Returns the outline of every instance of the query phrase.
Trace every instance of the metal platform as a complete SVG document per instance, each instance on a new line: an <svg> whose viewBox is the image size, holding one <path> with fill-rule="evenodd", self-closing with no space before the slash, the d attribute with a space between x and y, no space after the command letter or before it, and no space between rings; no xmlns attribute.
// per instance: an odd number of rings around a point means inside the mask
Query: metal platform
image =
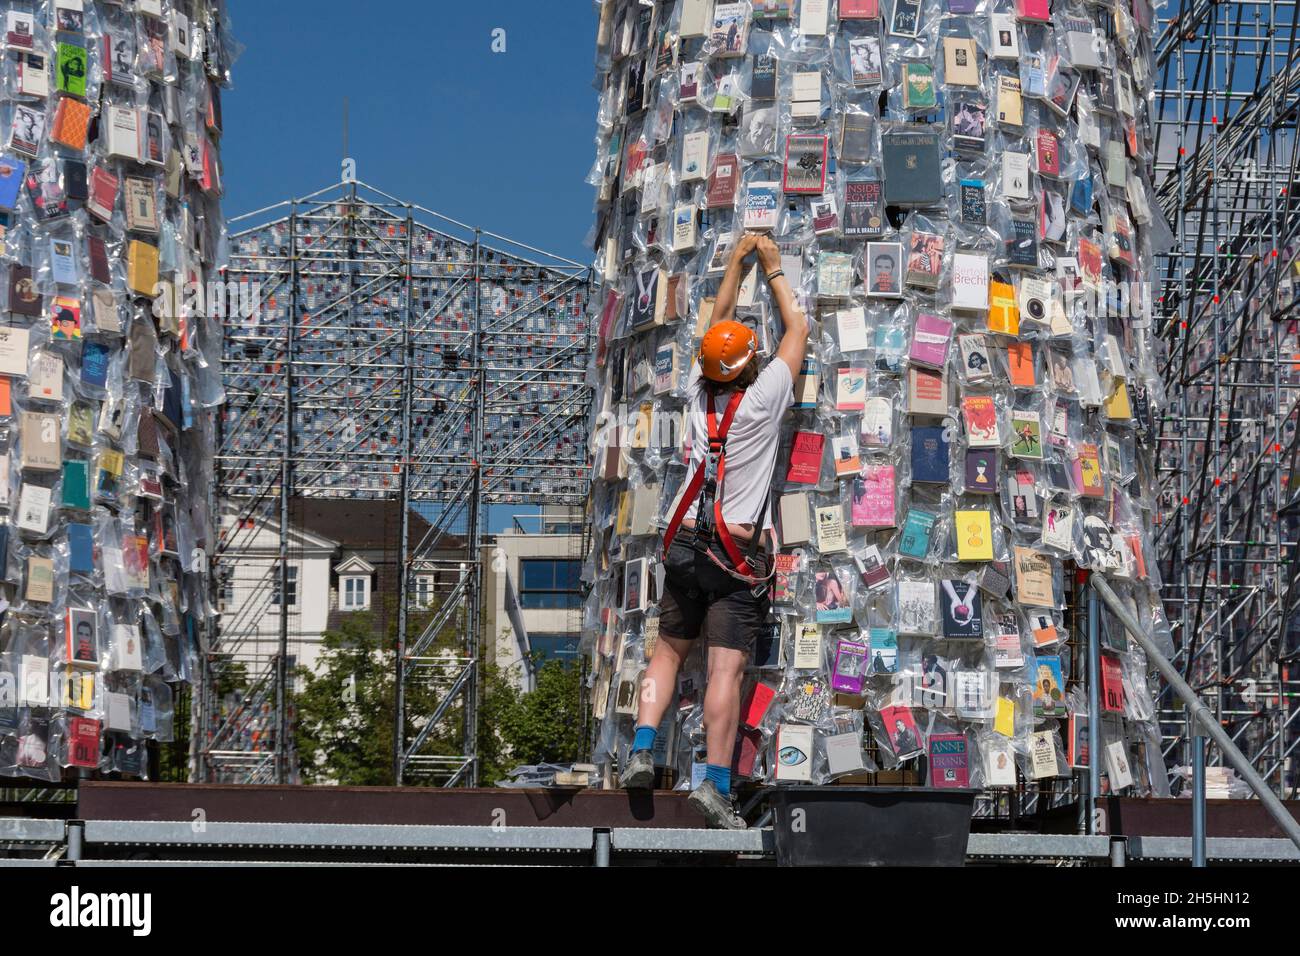
<svg viewBox="0 0 1300 956"><path fill-rule="evenodd" d="M777 859L770 825L737 832L705 829L681 792L627 793L584 790L254 787L87 783L82 787L75 820L0 819L0 866L256 866L345 865L368 866L498 865L594 866L627 865L773 865ZM967 865L1185 865L1192 857L1192 841L1183 827L1188 801L1112 801L1107 817L1127 826L1111 836L996 831L972 833L967 844ZM1298 864L1300 851L1270 831L1247 801L1215 801L1206 853L1209 863Z"/></svg>

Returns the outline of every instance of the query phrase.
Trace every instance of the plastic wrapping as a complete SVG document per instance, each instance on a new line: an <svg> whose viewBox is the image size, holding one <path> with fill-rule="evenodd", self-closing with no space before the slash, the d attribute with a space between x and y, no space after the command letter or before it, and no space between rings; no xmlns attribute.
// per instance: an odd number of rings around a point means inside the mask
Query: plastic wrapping
<svg viewBox="0 0 1300 956"><path fill-rule="evenodd" d="M185 5L162 2L150 6L36 0L9 5L4 26L5 64L0 76L0 265L7 320L0 332L0 547L4 597L0 628L0 772L54 781L68 774L97 771L144 775L143 740L174 738L175 687L194 673L178 635L203 635L212 624L210 606L181 596L207 593L207 558L217 545L207 502L213 477L212 411L221 401L219 369L207 358L220 352L220 316L176 308L220 268L220 94L237 48L228 31L224 2L209 2L192 22Z"/></svg>
<svg viewBox="0 0 1300 956"><path fill-rule="evenodd" d="M592 245L605 256L593 380L601 409L642 409L656 440L641 442L636 425L596 436L595 527L589 614L601 762L625 756L634 715L607 707L623 654L651 650L632 640L656 609L619 603L615 582L654 553L690 460L680 447L685 375L710 315L730 247L744 231L770 233L812 334L781 441L770 506L777 542L772 641L754 652L734 771L770 783L819 783L902 767L930 787L1002 787L1074 773L1068 736L1086 706L1084 665L1068 638L1081 628L1074 569L1102 570L1166 640L1151 556L1150 429L1160 382L1142 303L1159 216L1151 192L1150 37L1122 25L1129 13L1109 2L1052 9L1045 3L948 4L942 0L871 4L628 2L602 2L597 162L591 174L602 212ZM1168 791L1149 742L1158 739L1146 662L1127 640L1102 645L1118 706L1106 710L1113 790ZM685 703L657 762L689 781L701 741L700 666L692 656L678 686ZM736 316L755 328L766 360L783 331L767 285L751 273L742 280ZM655 497L633 529L603 520L626 494L636 514L643 494ZM651 302L634 307L643 276L661 277Z"/></svg>

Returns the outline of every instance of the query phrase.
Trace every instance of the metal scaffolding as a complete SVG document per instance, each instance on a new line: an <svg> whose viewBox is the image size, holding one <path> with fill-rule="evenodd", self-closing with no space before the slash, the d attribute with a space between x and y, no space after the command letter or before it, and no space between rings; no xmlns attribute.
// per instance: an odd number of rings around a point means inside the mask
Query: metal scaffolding
<svg viewBox="0 0 1300 956"><path fill-rule="evenodd" d="M1300 782L1300 686L1296 572L1295 470L1297 461L1296 404L1300 394L1300 356L1294 288L1300 244L1300 209L1296 202L1297 112L1300 108L1300 51L1295 0L1235 3L1186 0L1166 7L1157 42L1157 192L1172 232L1173 248L1156 262L1157 307L1167 348L1165 375L1170 405L1160 433L1160 540L1165 603L1178 651L1175 663L1277 793L1294 797ZM1184 715L1167 695L1162 724L1167 757L1175 763L1190 764Z"/></svg>
<svg viewBox="0 0 1300 956"><path fill-rule="evenodd" d="M390 537L396 575L394 779L398 784L474 785L483 601L482 559L489 505L519 503L582 506L588 494L588 267L407 203L357 181L346 182L233 219L228 280L254 290L255 308L227 320L224 376L227 394L219 459L220 492L225 516L219 571L226 600L217 644L208 656L196 757L198 781L286 781L294 778L291 642L301 629L302 600L279 602L300 585L291 577L300 546L301 511L309 499L369 499L399 502L400 526ZM273 528L279 552L251 561L254 539ZM408 700L416 686L437 703L427 712L414 713ZM434 593L414 597L414 575L432 580Z"/></svg>

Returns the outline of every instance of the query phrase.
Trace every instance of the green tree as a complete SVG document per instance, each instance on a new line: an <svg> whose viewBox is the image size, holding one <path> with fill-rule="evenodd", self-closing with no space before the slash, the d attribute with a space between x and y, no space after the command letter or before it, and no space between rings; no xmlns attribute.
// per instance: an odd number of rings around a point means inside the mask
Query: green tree
<svg viewBox="0 0 1300 956"><path fill-rule="evenodd" d="M582 734L581 675L576 664L567 666L558 660L552 660L538 667L534 691L526 694L517 690L509 675L494 667L485 668L483 700L478 738L481 785L490 785L503 778L513 766L546 762L572 762L584 759Z"/></svg>
<svg viewBox="0 0 1300 956"><path fill-rule="evenodd" d="M375 634L370 614L348 614L339 631L324 634L322 654L316 672L298 671L303 689L297 696L296 742L303 782L348 785L392 785L392 729L395 709L393 687L395 632L383 638ZM548 761L574 761L582 758L579 671L552 661L539 669L534 693L521 695L507 673L494 666L480 665L478 749L480 785L490 786L515 765ZM417 733L424 716L434 712L446 687L424 685L419 680L407 683L407 741ZM421 748L421 754L463 754L463 712L450 713ZM430 654L457 648L454 622L432 644ZM419 633L435 611L412 616L412 633Z"/></svg>

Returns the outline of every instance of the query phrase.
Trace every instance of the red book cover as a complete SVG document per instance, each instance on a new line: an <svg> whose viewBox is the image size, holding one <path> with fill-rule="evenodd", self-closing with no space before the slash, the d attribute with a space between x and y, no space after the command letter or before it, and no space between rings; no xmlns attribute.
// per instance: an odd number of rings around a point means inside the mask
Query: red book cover
<svg viewBox="0 0 1300 956"><path fill-rule="evenodd" d="M734 774L741 777L752 777L757 759L762 749L763 739L761 731L740 729L737 736L737 741L731 769Z"/></svg>
<svg viewBox="0 0 1300 956"><path fill-rule="evenodd" d="M1039 173L1052 176L1058 176L1060 172L1060 162L1058 141L1054 133L1046 129L1039 129L1036 138L1036 148Z"/></svg>
<svg viewBox="0 0 1300 956"><path fill-rule="evenodd" d="M620 310L623 299L622 295L611 289L608 293L601 316L598 333L597 352L597 367L604 367L609 340L614 320Z"/></svg>
<svg viewBox="0 0 1300 956"><path fill-rule="evenodd" d="M1145 580L1147 576L1142 546L1142 540L1140 535L1137 534L1127 535L1127 540L1135 562L1135 575L1140 580Z"/></svg>
<svg viewBox="0 0 1300 956"><path fill-rule="evenodd" d="M759 682L752 686L742 703L741 712L741 726L748 728L755 728L761 723L775 697L776 690L765 683Z"/></svg>
<svg viewBox="0 0 1300 956"><path fill-rule="evenodd" d="M68 747L69 761L72 766L91 768L98 767L100 752L99 742L100 734L100 720L73 716L69 721L68 731L69 735Z"/></svg>
<svg viewBox="0 0 1300 956"><path fill-rule="evenodd" d="M991 395L967 395L962 398L962 409L965 420L968 442L973 447L996 447L999 443L999 438L995 403Z"/></svg>
<svg viewBox="0 0 1300 956"><path fill-rule="evenodd" d="M824 437L821 433L798 431L795 435L791 454L789 470L786 477L787 481L796 483L817 484L820 475Z"/></svg>
<svg viewBox="0 0 1300 956"><path fill-rule="evenodd" d="M1122 713L1124 709L1124 693L1122 679L1122 670L1118 659L1108 654L1101 654L1102 706L1105 711Z"/></svg>
<svg viewBox="0 0 1300 956"><path fill-rule="evenodd" d="M879 19L879 0L839 0L839 19Z"/></svg>
<svg viewBox="0 0 1300 956"><path fill-rule="evenodd" d="M111 284L112 278L109 266L105 242L99 236L88 236L86 240L91 269L91 275L97 281L106 285Z"/></svg>
<svg viewBox="0 0 1300 956"><path fill-rule="evenodd" d="M111 221L115 207L119 181L113 173L101 167L96 167L92 170L90 182L90 195L86 207L89 212L105 222Z"/></svg>
<svg viewBox="0 0 1300 956"><path fill-rule="evenodd" d="M740 165L737 155L733 153L726 153L717 155L712 174L709 179L706 200L708 208L734 206L736 193L739 181Z"/></svg>
<svg viewBox="0 0 1300 956"><path fill-rule="evenodd" d="M791 577L798 569L800 555L779 553L774 556L774 563L775 567L773 579L772 600L776 603L784 603L791 600ZM0 383L8 381L0 378Z"/></svg>

